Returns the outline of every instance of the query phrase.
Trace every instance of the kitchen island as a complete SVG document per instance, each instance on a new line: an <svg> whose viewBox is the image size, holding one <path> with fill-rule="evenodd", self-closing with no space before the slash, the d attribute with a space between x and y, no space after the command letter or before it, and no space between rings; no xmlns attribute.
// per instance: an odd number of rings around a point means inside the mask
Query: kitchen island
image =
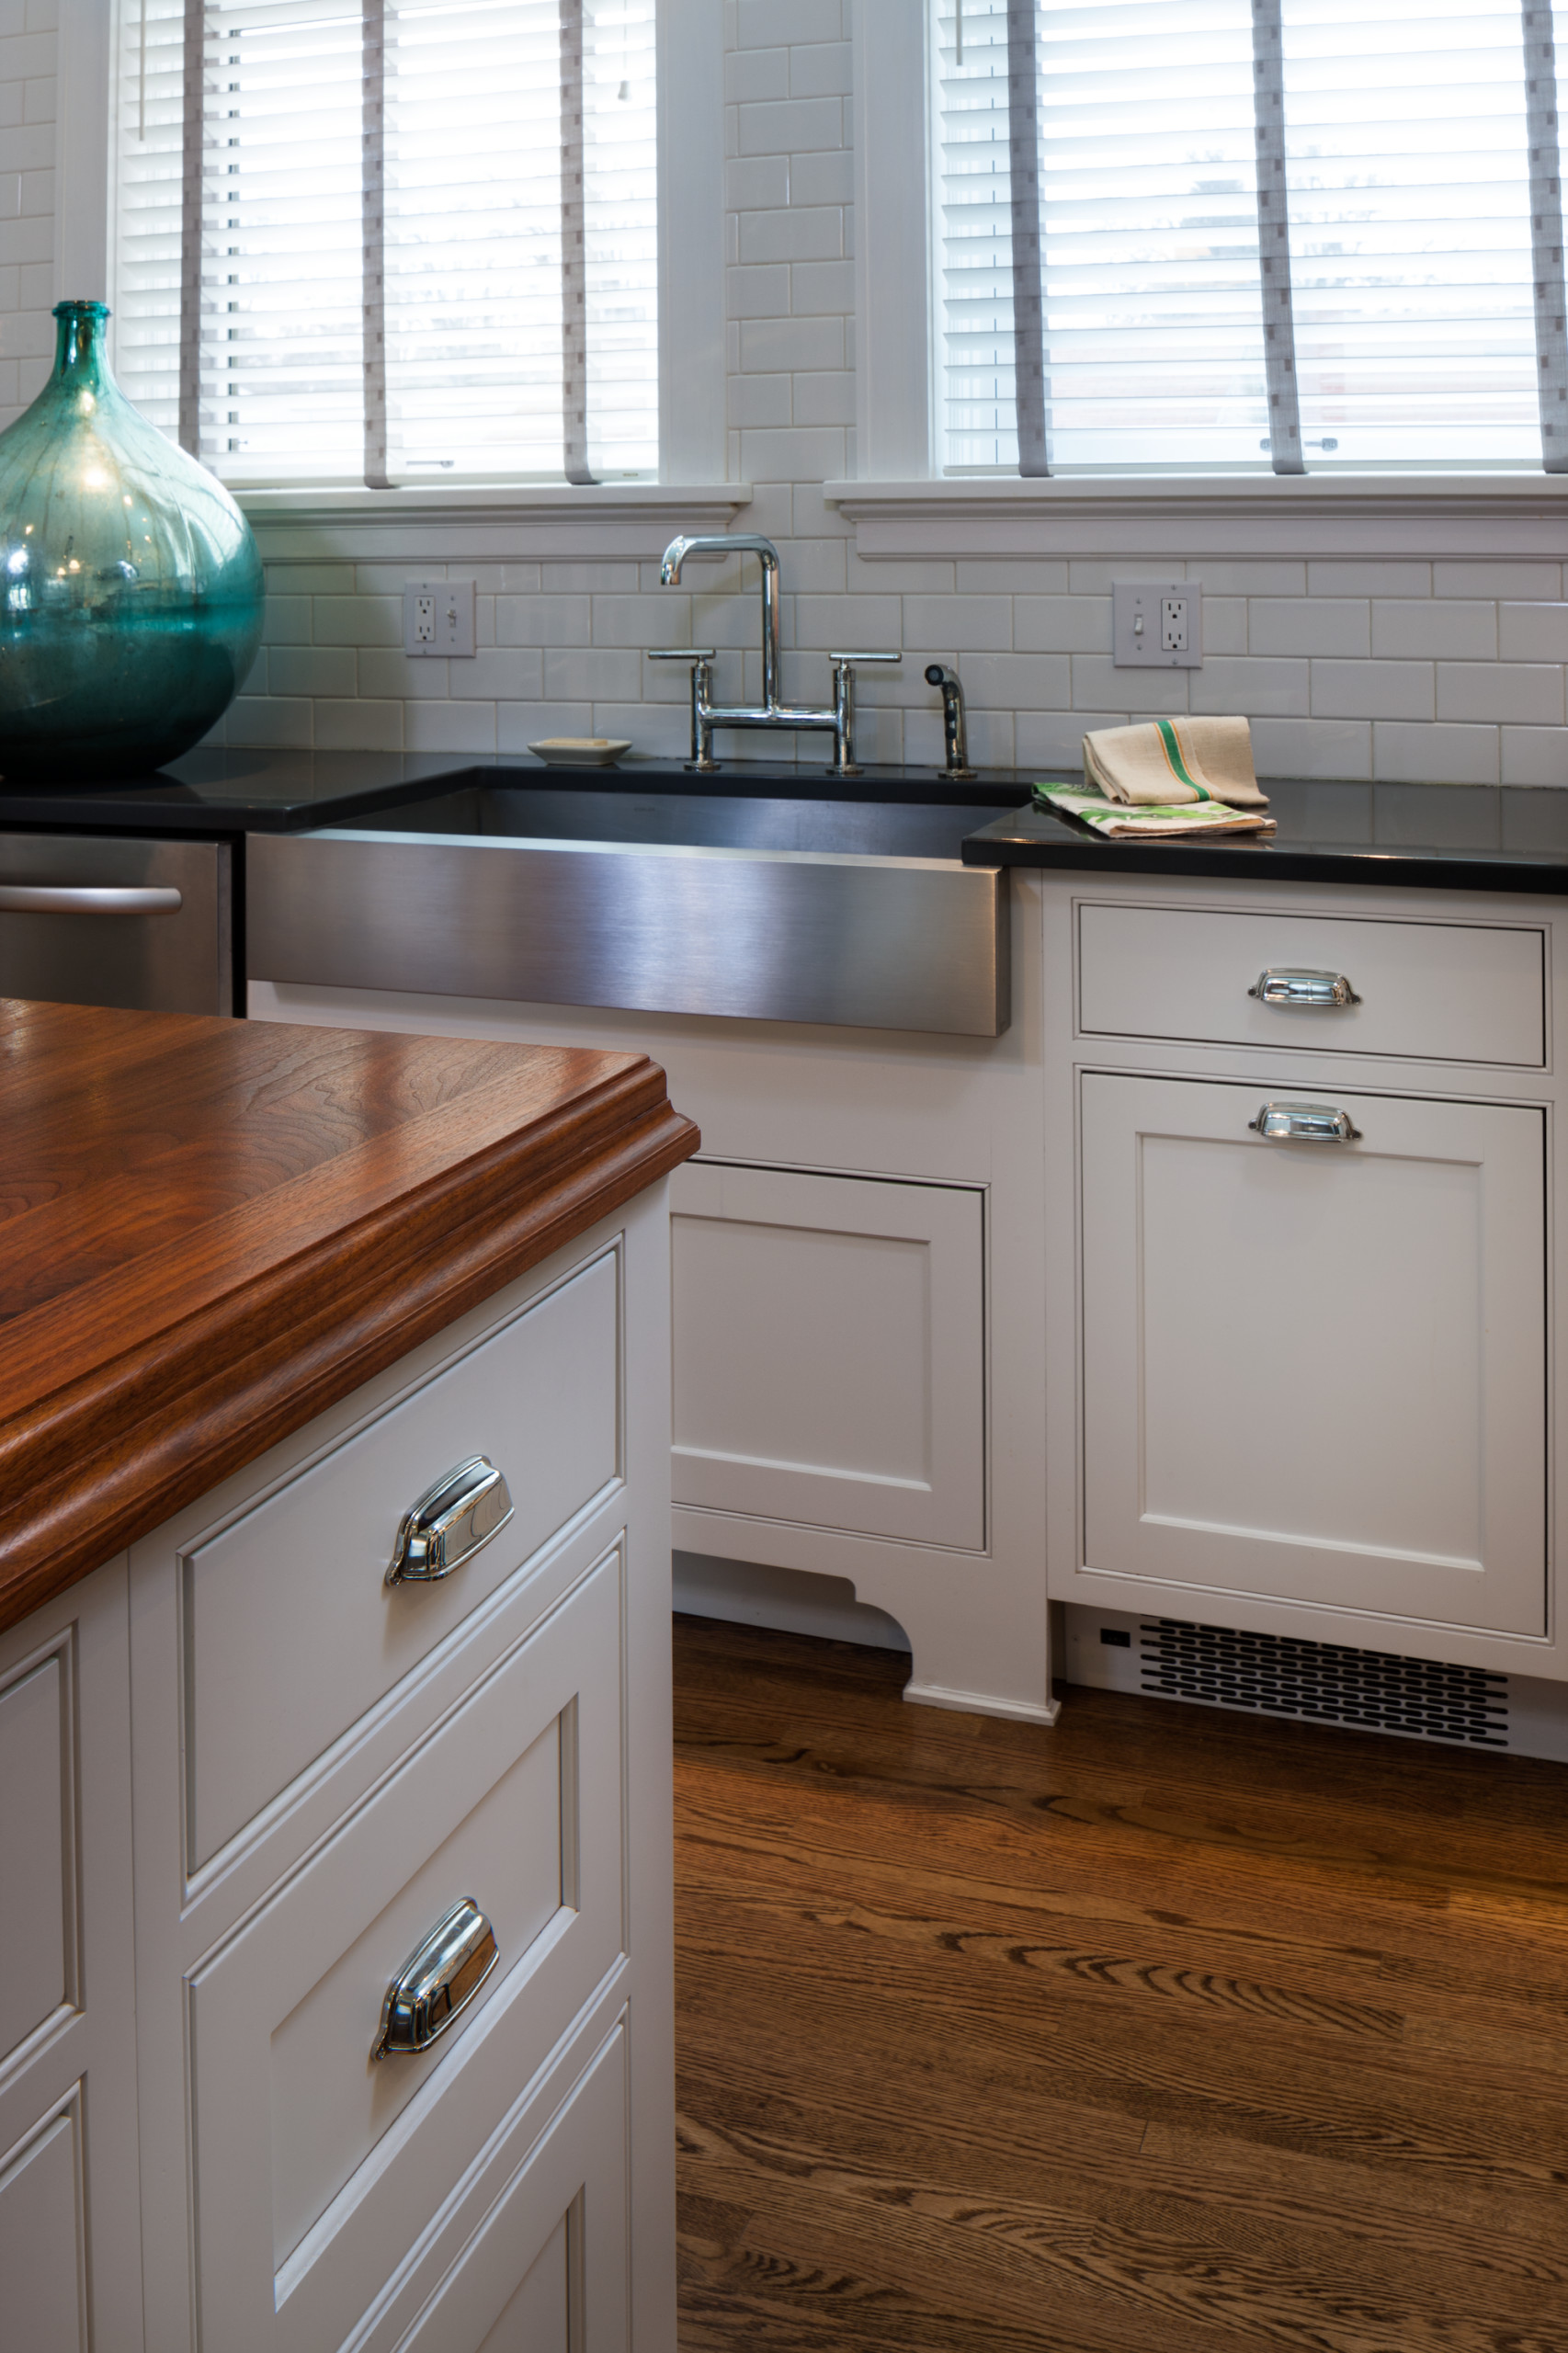
<svg viewBox="0 0 1568 2353"><path fill-rule="evenodd" d="M0 2066L0 2249L9 2330L29 2347L481 2346L498 2324L543 2345L673 2346L668 1771L667 1225L663 1180L698 1141L645 1057L337 1033L9 1002L0 1017L8 1135L0 1276L7 1346L0 1383L0 1771L5 1772L7 2013Z"/></svg>

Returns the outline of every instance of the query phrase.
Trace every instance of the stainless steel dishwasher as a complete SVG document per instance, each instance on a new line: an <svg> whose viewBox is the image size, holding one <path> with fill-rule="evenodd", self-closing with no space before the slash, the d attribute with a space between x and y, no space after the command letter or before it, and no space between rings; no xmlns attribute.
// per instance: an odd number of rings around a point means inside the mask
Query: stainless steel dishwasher
<svg viewBox="0 0 1568 2353"><path fill-rule="evenodd" d="M57 1002L226 1016L233 1011L232 847L223 841L0 832L0 995Z"/></svg>

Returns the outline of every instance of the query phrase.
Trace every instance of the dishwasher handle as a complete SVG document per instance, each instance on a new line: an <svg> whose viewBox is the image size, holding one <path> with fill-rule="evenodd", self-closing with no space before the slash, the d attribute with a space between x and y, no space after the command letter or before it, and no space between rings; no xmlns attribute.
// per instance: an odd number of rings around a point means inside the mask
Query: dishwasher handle
<svg viewBox="0 0 1568 2353"><path fill-rule="evenodd" d="M81 915L156 915L178 914L184 902L179 889L170 886L79 885L0 882L0 913Z"/></svg>

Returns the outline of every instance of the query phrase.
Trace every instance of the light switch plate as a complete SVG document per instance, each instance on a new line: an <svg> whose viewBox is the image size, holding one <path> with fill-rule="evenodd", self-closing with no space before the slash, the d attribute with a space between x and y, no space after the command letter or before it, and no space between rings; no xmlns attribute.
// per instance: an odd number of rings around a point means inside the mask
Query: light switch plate
<svg viewBox="0 0 1568 2353"><path fill-rule="evenodd" d="M1115 581L1112 585L1113 618L1113 666L1194 668L1202 666L1202 584L1187 581Z"/></svg>
<svg viewBox="0 0 1568 2353"><path fill-rule="evenodd" d="M404 653L411 657L462 657L475 654L475 583L472 580L406 581L403 591Z"/></svg>

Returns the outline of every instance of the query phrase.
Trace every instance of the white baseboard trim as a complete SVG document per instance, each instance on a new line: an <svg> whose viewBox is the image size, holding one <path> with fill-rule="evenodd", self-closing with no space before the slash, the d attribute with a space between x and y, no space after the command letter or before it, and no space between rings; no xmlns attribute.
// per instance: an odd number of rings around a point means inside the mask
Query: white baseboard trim
<svg viewBox="0 0 1568 2353"><path fill-rule="evenodd" d="M903 1695L905 1701L958 1711L1052 1726L1061 1712L1061 1702L1054 1699L1043 1704L1005 1699L992 1695L965 1691L935 1685L919 1685L912 1680L905 1688Z"/></svg>

